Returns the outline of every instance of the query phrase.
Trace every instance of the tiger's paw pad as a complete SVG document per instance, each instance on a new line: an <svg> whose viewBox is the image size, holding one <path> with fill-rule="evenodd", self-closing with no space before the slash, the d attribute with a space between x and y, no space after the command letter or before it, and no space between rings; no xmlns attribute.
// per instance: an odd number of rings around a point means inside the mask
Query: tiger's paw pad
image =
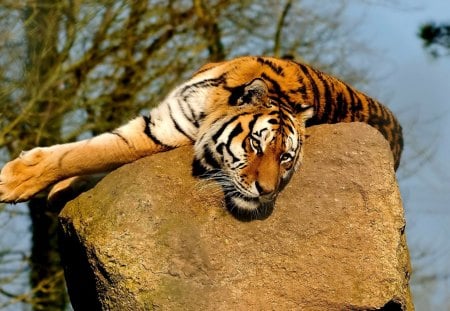
<svg viewBox="0 0 450 311"><path fill-rule="evenodd" d="M19 157L7 163L2 169L0 175L0 202L19 202L27 200L37 193L45 188L48 184L49 179L44 172L47 173L44 162L46 155L42 148L36 148L27 152L22 152Z"/></svg>

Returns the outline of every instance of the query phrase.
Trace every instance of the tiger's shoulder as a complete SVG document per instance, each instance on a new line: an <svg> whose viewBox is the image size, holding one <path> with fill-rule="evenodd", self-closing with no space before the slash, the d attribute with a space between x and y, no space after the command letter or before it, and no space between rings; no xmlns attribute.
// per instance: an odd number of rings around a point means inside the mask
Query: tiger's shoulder
<svg viewBox="0 0 450 311"><path fill-rule="evenodd" d="M203 66L194 74L193 78L199 78L220 77L221 81L221 89L216 89L217 96L213 99L218 103L222 101L220 97L238 97L233 92L239 92L256 79L261 79L268 85L270 96L279 101L287 108L294 108L300 105L314 106L317 114L321 112L320 105L328 91L325 87L332 86L332 93L343 92L352 88L347 85L336 78L321 71L310 65L289 59L282 59L264 56L244 56L221 62L210 63Z"/></svg>

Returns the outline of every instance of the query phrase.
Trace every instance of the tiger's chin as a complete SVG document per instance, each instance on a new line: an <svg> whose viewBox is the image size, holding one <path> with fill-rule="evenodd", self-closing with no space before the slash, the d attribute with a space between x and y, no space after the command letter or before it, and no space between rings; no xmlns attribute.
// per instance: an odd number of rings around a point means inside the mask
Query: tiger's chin
<svg viewBox="0 0 450 311"><path fill-rule="evenodd" d="M270 200L264 199L257 197L248 197L240 195L238 196L225 193L225 204L228 210L233 216L239 220L244 221L263 220L268 218L272 213L274 208L275 202L275 198Z"/></svg>
<svg viewBox="0 0 450 311"><path fill-rule="evenodd" d="M263 220L268 218L272 214L278 192L270 196L251 197L239 192L236 186L231 186L227 176L227 181L224 187L223 182L224 175L216 173L223 171L217 170L209 169L202 164L201 160L194 158L192 174L197 177L211 180L215 180L222 184L222 189L224 194L226 207L230 213L237 219L243 221ZM279 190L281 190L287 182L287 180L281 183Z"/></svg>

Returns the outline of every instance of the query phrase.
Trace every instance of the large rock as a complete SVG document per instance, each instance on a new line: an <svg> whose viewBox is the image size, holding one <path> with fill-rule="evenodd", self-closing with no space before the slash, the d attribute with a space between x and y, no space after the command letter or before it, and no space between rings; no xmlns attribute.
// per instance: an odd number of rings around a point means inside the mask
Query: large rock
<svg viewBox="0 0 450 311"><path fill-rule="evenodd" d="M264 221L241 222L232 217L223 207L221 190L213 183L191 178L191 148L184 148L143 159L112 172L93 189L68 204L61 213L62 242L68 288L75 310L413 310L409 290L409 261L404 232L405 226L401 201L388 144L378 132L365 124L320 125L309 129L303 166L279 198L273 214Z"/></svg>

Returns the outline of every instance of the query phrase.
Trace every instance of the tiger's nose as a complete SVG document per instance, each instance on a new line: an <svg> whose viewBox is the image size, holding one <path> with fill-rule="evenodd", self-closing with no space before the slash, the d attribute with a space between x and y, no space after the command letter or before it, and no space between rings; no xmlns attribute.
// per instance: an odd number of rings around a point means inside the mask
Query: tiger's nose
<svg viewBox="0 0 450 311"><path fill-rule="evenodd" d="M260 195L267 195L271 194L275 191L275 187L274 185L270 185L262 184L258 181L255 181L255 186L257 190Z"/></svg>

